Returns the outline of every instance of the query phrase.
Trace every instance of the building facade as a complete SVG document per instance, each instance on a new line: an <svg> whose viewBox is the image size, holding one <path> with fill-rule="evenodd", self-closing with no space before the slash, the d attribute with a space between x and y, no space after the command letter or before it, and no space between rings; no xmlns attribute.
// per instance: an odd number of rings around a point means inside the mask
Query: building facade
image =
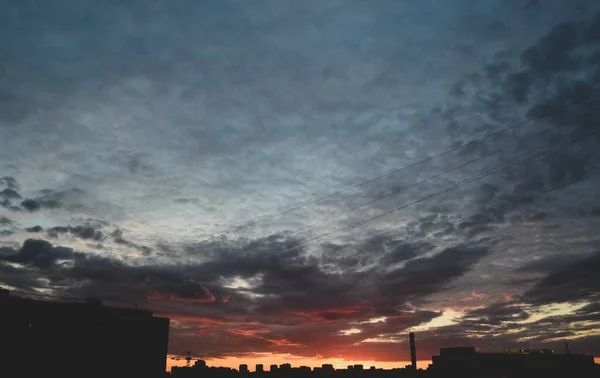
<svg viewBox="0 0 600 378"><path fill-rule="evenodd" d="M106 307L97 300L84 303L71 303L40 301L6 295L1 295L0 300L0 341L1 371L19 371L19 376L33 377L57 376L66 377L165 377L169 327L169 319L154 317L152 312L143 310ZM9 378L11 374L0 374L5 377Z"/></svg>

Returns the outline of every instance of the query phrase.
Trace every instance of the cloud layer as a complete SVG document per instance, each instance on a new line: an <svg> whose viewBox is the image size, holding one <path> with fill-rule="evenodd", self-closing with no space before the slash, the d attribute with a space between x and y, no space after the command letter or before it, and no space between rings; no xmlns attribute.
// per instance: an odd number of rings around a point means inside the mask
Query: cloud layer
<svg viewBox="0 0 600 378"><path fill-rule="evenodd" d="M0 223L0 284L17 290L69 297L98 296L113 304L144 306L172 319L170 353L194 352L212 358L280 353L311 358L388 361L408 360L406 348L398 348L409 329L419 332L419 354L428 357L444 346L469 344L491 351L526 343L554 347L568 338L573 351L600 354L597 270L600 253L598 180L600 101L600 8L590 2L459 1L451 7L435 1L337 1L175 2L121 2L9 2L0 16ZM386 175L425 158L423 163ZM457 148L438 158L426 158Z"/></svg>

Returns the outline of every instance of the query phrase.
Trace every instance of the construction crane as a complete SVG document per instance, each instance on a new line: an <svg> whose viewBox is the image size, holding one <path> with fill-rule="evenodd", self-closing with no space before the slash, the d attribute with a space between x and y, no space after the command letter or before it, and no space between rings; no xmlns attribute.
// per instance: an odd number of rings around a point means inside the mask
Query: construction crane
<svg viewBox="0 0 600 378"><path fill-rule="evenodd" d="M192 352L190 351L188 351L186 357L179 357L181 356L175 357L171 357L171 360L174 360L179 361L183 359L186 360L186 366L189 367L190 367L191 361L196 360L200 360L201 358L197 355L195 353L193 358L192 356Z"/></svg>
<svg viewBox="0 0 600 378"><path fill-rule="evenodd" d="M191 352L189 351L188 350L187 355L185 358L186 362L186 366L189 367L191 362L194 359L191 356Z"/></svg>

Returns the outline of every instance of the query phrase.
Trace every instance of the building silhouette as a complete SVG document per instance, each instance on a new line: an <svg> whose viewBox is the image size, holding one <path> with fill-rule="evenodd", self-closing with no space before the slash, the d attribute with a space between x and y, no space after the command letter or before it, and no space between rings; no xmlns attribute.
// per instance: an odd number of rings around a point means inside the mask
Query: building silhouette
<svg viewBox="0 0 600 378"><path fill-rule="evenodd" d="M100 300L91 299L83 303L72 303L41 301L12 296L5 289L0 296L0 359L2 372L17 370L15 377L87 377L94 378L165 377L169 327L169 319L154 317L152 312L143 310L118 308L103 306Z"/></svg>
<svg viewBox="0 0 600 378"><path fill-rule="evenodd" d="M237 370L225 367L207 367L205 363L200 364L196 363L193 367L172 367L171 372L171 378L200 378L198 377L206 378L234 378L242 375L246 376L251 373L245 372L240 372Z"/></svg>
<svg viewBox="0 0 600 378"><path fill-rule="evenodd" d="M560 355L549 349L506 349L501 353L479 353L472 347L441 348L439 355L433 357L428 370L416 369L416 349L415 334L411 332L409 336L409 345L411 356L411 364L405 367L388 370L380 369L373 366L366 370L362 365L348 365L346 369L336 369L329 363L313 369L305 366L293 367L288 363L284 363L279 366L271 364L269 372L265 372L261 364L256 365L256 372L249 372L246 364L240 365L239 371L227 368L207 368L204 360L202 366L186 367L172 368L172 378L237 378L243 376L259 375L264 378L409 378L419 377L426 378L458 377L469 378L573 377L582 378L600 377L600 365L595 364L592 356L569 353Z"/></svg>
<svg viewBox="0 0 600 378"><path fill-rule="evenodd" d="M197 368L205 368L207 367L206 362L207 361L201 360L197 360L194 365Z"/></svg>
<svg viewBox="0 0 600 378"><path fill-rule="evenodd" d="M588 377L596 368L593 356L578 354L555 354L553 350L545 349L534 350L524 349L505 349L503 353L478 353L474 347L456 347L454 348L442 348L439 355L432 357L432 363L429 370L436 376L448 376L448 374L465 377L476 376L502 377L535 376L567 376Z"/></svg>

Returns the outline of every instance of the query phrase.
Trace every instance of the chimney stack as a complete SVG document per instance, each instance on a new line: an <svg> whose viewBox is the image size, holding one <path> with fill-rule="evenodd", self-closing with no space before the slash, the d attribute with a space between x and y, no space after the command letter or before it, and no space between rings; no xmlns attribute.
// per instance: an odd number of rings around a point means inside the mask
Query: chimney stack
<svg viewBox="0 0 600 378"><path fill-rule="evenodd" d="M410 331L409 336L410 343L411 361L412 369L415 370L416 370L416 353L415 340L414 333Z"/></svg>

